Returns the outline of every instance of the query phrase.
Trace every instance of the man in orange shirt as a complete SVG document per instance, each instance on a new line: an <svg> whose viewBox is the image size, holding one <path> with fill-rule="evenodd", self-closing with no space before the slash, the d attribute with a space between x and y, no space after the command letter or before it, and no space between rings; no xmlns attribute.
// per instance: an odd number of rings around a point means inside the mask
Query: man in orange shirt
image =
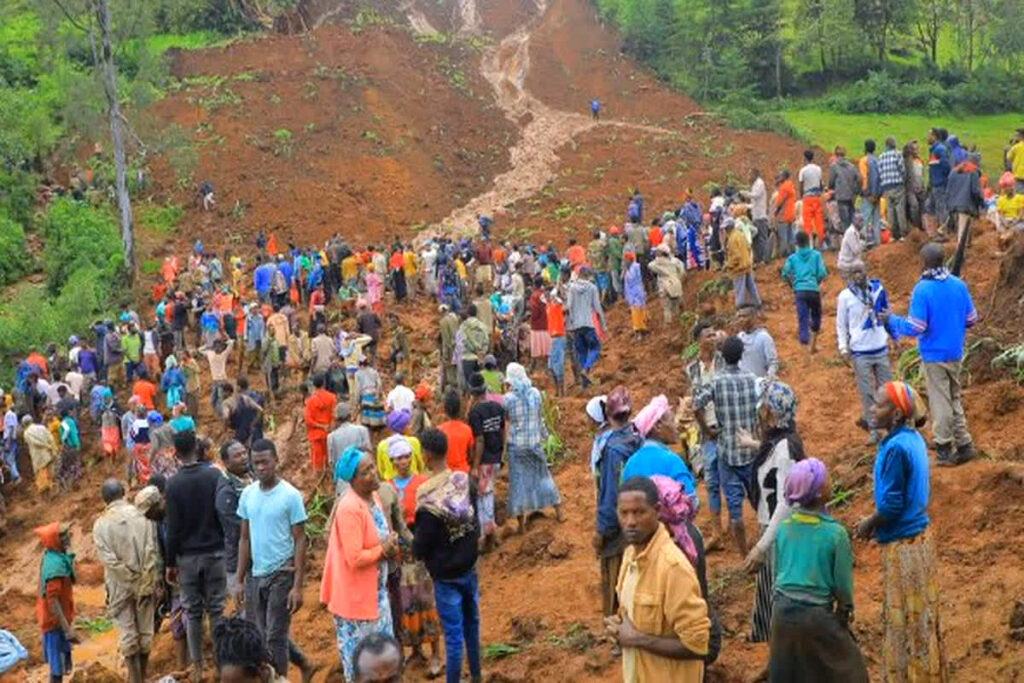
<svg viewBox="0 0 1024 683"><path fill-rule="evenodd" d="M548 358L548 369L554 381L557 396L564 396L565 371L564 367L565 349L566 343L564 317L564 304L558 293L557 286L541 298L546 306L547 323L550 340L550 348Z"/></svg>
<svg viewBox="0 0 1024 683"><path fill-rule="evenodd" d="M307 430L307 437L310 447L310 461L313 471L321 471L326 468L327 458L327 436L330 429L337 400L334 394L325 390L325 378L323 374L316 374L312 379L314 390L311 396L306 400L304 410L304 418Z"/></svg>
<svg viewBox="0 0 1024 683"><path fill-rule="evenodd" d="M33 529L44 549L40 572L39 586L36 591L36 613L43 640L43 655L49 666L49 681L62 681L65 675L71 674L72 662L71 653L73 645L81 642L74 627L75 607L73 596L73 585L75 581L74 564L74 554L69 553L71 541L69 525L57 522Z"/></svg>
<svg viewBox="0 0 1024 683"><path fill-rule="evenodd" d="M474 443L474 438L471 427L461 419L461 402L459 394L454 391L449 391L444 397L444 407L448 420L438 425L438 429L446 434L448 447L446 456L449 469L469 473L470 456Z"/></svg>
<svg viewBox="0 0 1024 683"><path fill-rule="evenodd" d="M795 187L788 170L782 170L776 181L776 194L774 212L777 223L777 234L778 238L777 253L780 258L784 258L794 252L794 231L796 194Z"/></svg>
<svg viewBox="0 0 1024 683"><path fill-rule="evenodd" d="M155 384L148 380L146 372L144 368L139 368L138 373L138 378L132 386L132 395L137 396L142 404L149 410L156 410L155 399L157 388Z"/></svg>
<svg viewBox="0 0 1024 683"><path fill-rule="evenodd" d="M652 219L651 226L648 231L648 242L652 251L662 243L663 239L663 235L661 225L661 217Z"/></svg>

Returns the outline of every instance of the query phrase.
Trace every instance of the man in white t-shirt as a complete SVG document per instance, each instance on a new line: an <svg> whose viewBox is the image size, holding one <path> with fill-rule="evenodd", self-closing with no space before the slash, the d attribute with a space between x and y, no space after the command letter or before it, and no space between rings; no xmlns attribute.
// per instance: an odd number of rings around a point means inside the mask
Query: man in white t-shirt
<svg viewBox="0 0 1024 683"><path fill-rule="evenodd" d="M415 397L414 393L411 389L404 385L404 374L400 372L395 374L395 387L388 393L385 403L385 408L387 412L407 410L411 413Z"/></svg>
<svg viewBox="0 0 1024 683"><path fill-rule="evenodd" d="M754 261L761 263L767 262L771 256L771 242L770 238L767 208L767 190L766 185L758 169L754 168L750 172L751 184L749 194L751 209L751 217L757 230L752 244Z"/></svg>
<svg viewBox="0 0 1024 683"><path fill-rule="evenodd" d="M813 162L814 156L813 150L807 148L804 152L805 165L799 170L797 186L802 205L802 229L810 235L818 235L818 245L824 239L824 223L822 197L822 168Z"/></svg>

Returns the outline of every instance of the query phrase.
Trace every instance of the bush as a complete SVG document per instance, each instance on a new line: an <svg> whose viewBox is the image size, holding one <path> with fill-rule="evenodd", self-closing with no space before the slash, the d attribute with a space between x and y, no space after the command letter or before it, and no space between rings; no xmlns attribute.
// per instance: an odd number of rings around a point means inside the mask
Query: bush
<svg viewBox="0 0 1024 683"><path fill-rule="evenodd" d="M0 285L6 285L16 280L30 268L25 247L25 235L24 230L20 224L4 214L0 212Z"/></svg>
<svg viewBox="0 0 1024 683"><path fill-rule="evenodd" d="M31 227L35 205L35 192L37 179L32 173L15 169L10 171L0 170L0 204L6 216L25 228Z"/></svg>
<svg viewBox="0 0 1024 683"><path fill-rule="evenodd" d="M105 282L114 282L123 266L122 248L117 225L107 208L96 208L65 198L60 198L50 204L43 223L43 235L46 241L45 264L48 275L48 289L53 296L63 292L73 273L88 266L94 267Z"/></svg>
<svg viewBox="0 0 1024 683"><path fill-rule="evenodd" d="M872 71L867 77L833 92L824 98L824 107L840 113L903 113L909 111L932 115L948 113L991 113L1024 109L1024 80L1013 74L995 71L981 71L967 76L951 73L937 74L937 79L903 80L886 72Z"/></svg>

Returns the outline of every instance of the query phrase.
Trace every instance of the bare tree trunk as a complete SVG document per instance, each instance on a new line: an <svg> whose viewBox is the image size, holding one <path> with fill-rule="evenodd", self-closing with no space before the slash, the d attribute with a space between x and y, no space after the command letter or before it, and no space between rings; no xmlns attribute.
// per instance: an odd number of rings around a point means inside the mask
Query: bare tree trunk
<svg viewBox="0 0 1024 683"><path fill-rule="evenodd" d="M782 95L782 81L781 72L782 50L782 44L781 39L777 42L775 54L775 74L776 97L781 99Z"/></svg>
<svg viewBox="0 0 1024 683"><path fill-rule="evenodd" d="M117 96L116 74L112 56L110 36L110 13L107 0L94 0L94 9L100 34L101 42L100 59L97 66L100 70L108 105L115 166L117 195L120 212L123 250L125 265L130 284L135 278L135 264L133 222L131 207L126 178L126 159L122 127L122 117Z"/></svg>

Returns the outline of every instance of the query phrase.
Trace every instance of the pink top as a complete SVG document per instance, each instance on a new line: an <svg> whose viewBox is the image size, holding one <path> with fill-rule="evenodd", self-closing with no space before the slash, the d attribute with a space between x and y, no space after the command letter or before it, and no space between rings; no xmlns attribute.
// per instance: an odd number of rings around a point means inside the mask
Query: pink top
<svg viewBox="0 0 1024 683"><path fill-rule="evenodd" d="M381 301L382 296L383 282L380 277L374 272L370 272L366 275L367 295L367 300L371 305Z"/></svg>
<svg viewBox="0 0 1024 683"><path fill-rule="evenodd" d="M353 489L349 488L337 503L333 522L330 528L320 591L320 600L332 614L345 619L374 620L378 618L377 584L378 580L378 564L382 559L382 545L369 506ZM377 505L382 506L375 492L374 499Z"/></svg>

